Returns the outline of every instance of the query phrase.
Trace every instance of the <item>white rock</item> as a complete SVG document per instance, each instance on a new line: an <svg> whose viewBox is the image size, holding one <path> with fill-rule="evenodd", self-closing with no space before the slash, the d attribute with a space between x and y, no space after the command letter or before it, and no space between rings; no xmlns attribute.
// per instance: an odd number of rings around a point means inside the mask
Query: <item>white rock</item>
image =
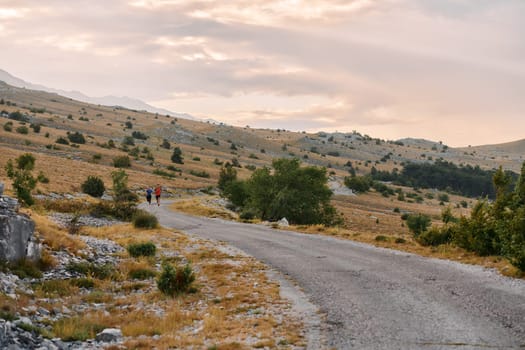
<svg viewBox="0 0 525 350"><path fill-rule="evenodd" d="M123 336L121 330L117 328L109 328L105 329L96 335L96 341L105 342L117 342L121 340L122 340Z"/></svg>
<svg viewBox="0 0 525 350"><path fill-rule="evenodd" d="M279 224L277 225L284 227L288 227L289 225L289 224L288 220L284 217L276 223Z"/></svg>

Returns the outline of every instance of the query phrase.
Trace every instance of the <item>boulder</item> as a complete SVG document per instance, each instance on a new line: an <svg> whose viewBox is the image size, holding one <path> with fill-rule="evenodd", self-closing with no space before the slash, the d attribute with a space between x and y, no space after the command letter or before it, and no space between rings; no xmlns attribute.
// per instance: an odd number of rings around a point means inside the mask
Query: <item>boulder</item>
<svg viewBox="0 0 525 350"><path fill-rule="evenodd" d="M282 219L277 222L278 226L287 227L289 226L289 224L288 220L284 217Z"/></svg>
<svg viewBox="0 0 525 350"><path fill-rule="evenodd" d="M103 342L117 342L122 340L123 336L121 330L116 328L109 328L105 329L96 335L96 341Z"/></svg>
<svg viewBox="0 0 525 350"><path fill-rule="evenodd" d="M34 233L35 223L28 217L18 213L18 200L5 196L0 196L0 261L15 262L24 259L35 261L40 258L41 246L35 238Z"/></svg>

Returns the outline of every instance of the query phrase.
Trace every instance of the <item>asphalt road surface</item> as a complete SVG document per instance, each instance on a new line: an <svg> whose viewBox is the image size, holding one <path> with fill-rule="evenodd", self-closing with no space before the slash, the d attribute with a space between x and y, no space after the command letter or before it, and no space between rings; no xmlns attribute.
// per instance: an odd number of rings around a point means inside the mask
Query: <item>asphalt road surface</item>
<svg viewBox="0 0 525 350"><path fill-rule="evenodd" d="M478 267L442 260L432 259L344 240L318 235L309 235L274 229L260 225L236 223L222 220L189 216L168 210L166 202L159 207L153 206L148 208L157 215L162 226L175 228L204 238L227 242L269 265L295 281L325 316L324 332L328 348L349 349L506 349L525 348L525 281L503 277L492 271Z"/></svg>

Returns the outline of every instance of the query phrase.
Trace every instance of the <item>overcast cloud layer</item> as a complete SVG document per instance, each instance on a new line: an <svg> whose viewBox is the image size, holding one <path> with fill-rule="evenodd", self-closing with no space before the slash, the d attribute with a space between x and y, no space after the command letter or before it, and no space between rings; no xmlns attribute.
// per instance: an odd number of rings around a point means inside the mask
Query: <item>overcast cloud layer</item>
<svg viewBox="0 0 525 350"><path fill-rule="evenodd" d="M525 138L525 1L519 0L307 0L272 0L186 1L182 0L44 1L0 0L0 67L25 80L55 88L81 91L91 96L124 95L139 98L154 105L204 118L213 118L230 124L312 131L357 131L381 138L423 137L456 146L496 143Z"/></svg>

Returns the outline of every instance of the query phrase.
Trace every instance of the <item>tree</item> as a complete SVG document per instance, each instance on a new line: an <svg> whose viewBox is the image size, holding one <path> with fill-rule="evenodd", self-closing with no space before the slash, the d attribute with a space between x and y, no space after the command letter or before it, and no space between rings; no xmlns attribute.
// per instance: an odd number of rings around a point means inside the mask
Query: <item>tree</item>
<svg viewBox="0 0 525 350"><path fill-rule="evenodd" d="M128 174L123 170L112 171L111 175L113 184L114 200L117 202L132 202L138 199L136 195L129 190L128 185Z"/></svg>
<svg viewBox="0 0 525 350"><path fill-rule="evenodd" d="M36 187L37 181L32 175L32 171L36 161L33 155L29 153L27 153L20 156L16 159L16 167L11 159L7 162L6 167L7 176L13 181L13 187L19 200L24 204L29 206L34 204L34 200L30 192Z"/></svg>
<svg viewBox="0 0 525 350"><path fill-rule="evenodd" d="M175 147L172 154L171 159L173 163L182 164L184 164L182 155L182 151L179 147Z"/></svg>
<svg viewBox="0 0 525 350"><path fill-rule="evenodd" d="M222 191L224 191L227 186L232 183L232 182L237 180L237 171L230 165L232 164L227 163L226 165L221 168L219 176L218 184L218 188Z"/></svg>
<svg viewBox="0 0 525 350"><path fill-rule="evenodd" d="M290 223L303 224L333 224L338 223L338 217L334 208L330 205L331 191L326 184L328 180L325 168L309 167L301 167L299 159L276 159L272 162L273 170L266 167L255 170L248 181L240 181L233 178L233 171L225 169L223 178L229 180L224 191L229 199L244 210L252 212L264 220L277 220L286 217Z"/></svg>

